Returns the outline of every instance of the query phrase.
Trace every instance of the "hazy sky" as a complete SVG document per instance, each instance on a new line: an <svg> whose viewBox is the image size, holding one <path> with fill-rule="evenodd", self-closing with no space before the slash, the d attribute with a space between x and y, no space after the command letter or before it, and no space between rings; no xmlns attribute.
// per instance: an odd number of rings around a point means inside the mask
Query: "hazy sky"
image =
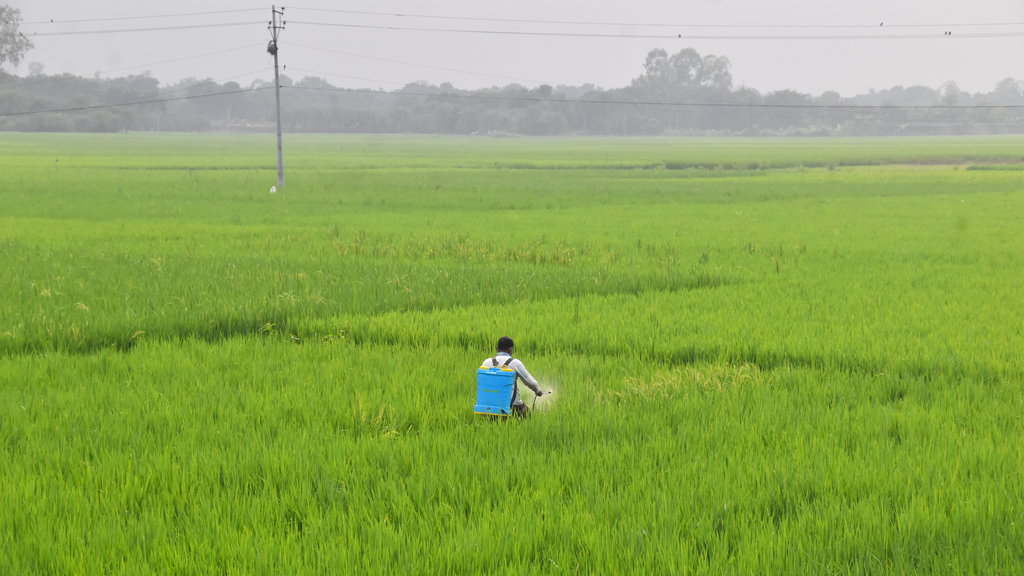
<svg viewBox="0 0 1024 576"><path fill-rule="evenodd" d="M936 87L953 79L966 91L989 91L1002 78L1024 79L1024 0L864 0L837 2L801 0L732 0L597 2L590 0L522 0L502 3L461 0L352 2L317 0L303 0L285 10L287 25L281 36L281 61L292 78L318 74L337 86L392 89L413 81L449 82L464 89L518 82L524 85L593 83L603 87L621 87L641 73L646 52L659 46L672 53L686 47L730 58L734 81L765 92L786 87L815 95L835 89L845 96L901 84ZM257 78L272 79L272 58L265 52L270 6L237 0L179 0L173 3L136 0L73 1L69 0L1 0L22 11L22 31L36 43L17 72L27 74L28 62L39 61L48 74L63 72L110 77L146 71L168 84L189 76L219 80L234 77L243 86ZM319 26L300 22L475 30L684 36L670 38L578 37L437 32ZM609 22L612 26L448 20L322 12L302 8L527 20ZM228 22L256 22L241 26L158 31L33 37L32 33L143 28ZM94 18L117 18L253 8L257 11L182 17L69 23L61 21ZM787 40L696 38L691 36L781 36L824 36L828 39ZM924 39L877 39L886 34L932 35ZM162 61L242 47L248 48L166 63ZM1017 33L1021 36L967 37L971 33ZM870 38L839 39L835 36L866 36ZM811 28L807 25L846 26L833 28Z"/></svg>

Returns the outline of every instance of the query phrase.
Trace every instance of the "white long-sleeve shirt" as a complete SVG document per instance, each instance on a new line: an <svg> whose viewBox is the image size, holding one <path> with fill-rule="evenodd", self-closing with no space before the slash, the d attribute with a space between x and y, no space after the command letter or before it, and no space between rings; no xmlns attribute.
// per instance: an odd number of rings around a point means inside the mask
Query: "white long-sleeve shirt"
<svg viewBox="0 0 1024 576"><path fill-rule="evenodd" d="M513 369L518 375L519 379L527 385L530 389L536 393L540 393L541 389L540 385L528 371L520 360L514 358L507 366ZM482 365L488 367L492 365L492 358L498 360L498 366L502 366L511 355L504 352L499 352L496 356L485 359ZM524 403L519 395L518 386L513 387L512 405L523 405Z"/></svg>

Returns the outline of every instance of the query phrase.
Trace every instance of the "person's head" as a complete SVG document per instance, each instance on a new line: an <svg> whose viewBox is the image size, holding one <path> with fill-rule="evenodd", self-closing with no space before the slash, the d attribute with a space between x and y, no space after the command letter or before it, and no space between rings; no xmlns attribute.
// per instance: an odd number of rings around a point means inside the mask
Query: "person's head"
<svg viewBox="0 0 1024 576"><path fill-rule="evenodd" d="M508 336L504 336L498 339L496 348L497 352L504 352L510 354L512 353L514 347L514 343L512 339Z"/></svg>

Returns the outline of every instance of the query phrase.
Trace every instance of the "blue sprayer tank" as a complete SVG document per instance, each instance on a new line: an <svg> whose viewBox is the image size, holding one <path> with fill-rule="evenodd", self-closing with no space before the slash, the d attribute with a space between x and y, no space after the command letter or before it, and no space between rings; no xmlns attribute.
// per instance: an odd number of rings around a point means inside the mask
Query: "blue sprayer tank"
<svg viewBox="0 0 1024 576"><path fill-rule="evenodd" d="M516 385L516 374L513 369L505 366L484 366L479 367L477 374L477 399L474 411L478 414L497 416L508 416L511 412L511 404L514 386Z"/></svg>

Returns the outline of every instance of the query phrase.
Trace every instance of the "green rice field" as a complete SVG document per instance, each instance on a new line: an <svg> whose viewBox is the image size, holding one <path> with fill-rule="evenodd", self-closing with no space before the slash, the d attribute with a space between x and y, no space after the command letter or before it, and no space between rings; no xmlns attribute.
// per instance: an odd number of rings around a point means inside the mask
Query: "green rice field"
<svg viewBox="0 0 1024 576"><path fill-rule="evenodd" d="M960 137L917 139L554 139L385 136L285 136L286 187L276 193L275 140L267 135L59 135L2 133L0 148L0 574L1021 574L1024 566L1024 137ZM500 422L474 415L476 369L503 334L516 339L516 354L553 395L541 399L529 420Z"/></svg>

